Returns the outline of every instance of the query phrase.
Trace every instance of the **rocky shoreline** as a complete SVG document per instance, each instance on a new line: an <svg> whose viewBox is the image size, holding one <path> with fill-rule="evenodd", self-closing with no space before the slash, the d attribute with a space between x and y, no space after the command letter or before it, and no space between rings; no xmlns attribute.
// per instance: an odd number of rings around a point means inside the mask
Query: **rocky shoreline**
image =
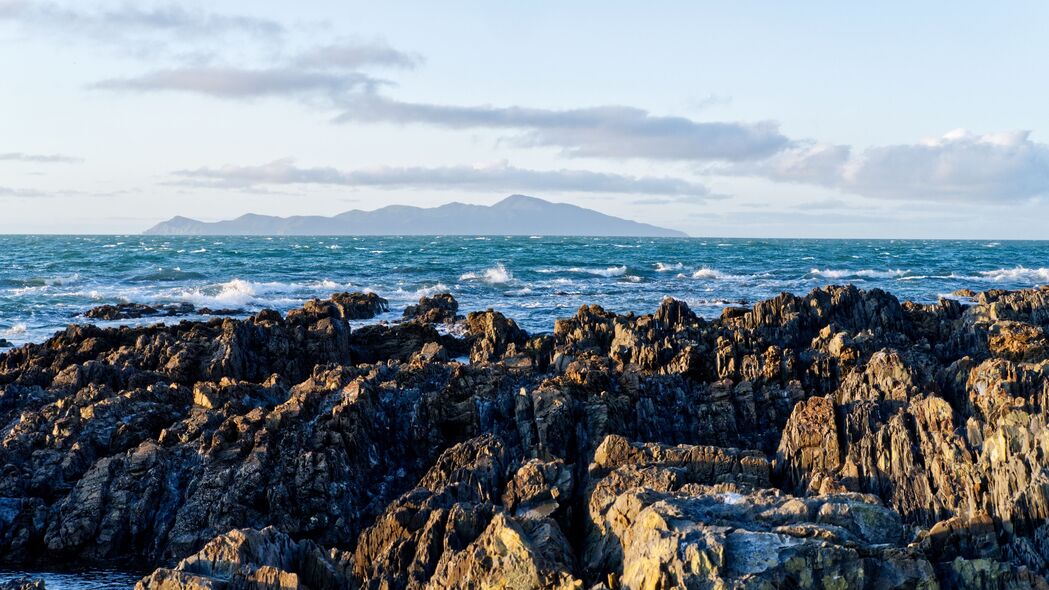
<svg viewBox="0 0 1049 590"><path fill-rule="evenodd" d="M401 322L352 328L348 323L389 309L376 295L339 294L290 312L136 327L71 326L49 340L0 352L0 562L10 566L133 564L158 568L139 583L142 588L816 588L1048 588L1049 562L1049 289L975 293L971 305L948 299L932 306L901 302L887 292L835 286L727 310L715 321L700 319L683 302L666 299L652 315L618 315L592 305L557 323L550 334L529 335L511 319L491 310L460 315L455 299L440 295L407 309ZM130 306L97 313L167 315Z"/></svg>

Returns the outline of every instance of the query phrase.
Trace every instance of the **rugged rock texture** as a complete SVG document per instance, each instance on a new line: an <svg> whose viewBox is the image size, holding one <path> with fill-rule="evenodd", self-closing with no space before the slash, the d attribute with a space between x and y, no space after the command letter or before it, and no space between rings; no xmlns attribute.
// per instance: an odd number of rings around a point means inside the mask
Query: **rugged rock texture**
<svg viewBox="0 0 1049 590"><path fill-rule="evenodd" d="M458 314L459 304L451 294L439 294L432 297L422 297L417 305L410 305L403 311L403 319L408 320L413 320L425 323L452 323L461 318Z"/></svg>
<svg viewBox="0 0 1049 590"><path fill-rule="evenodd" d="M331 299L325 300L313 299L306 302L302 311L309 314L326 315L330 317L351 320L370 319L381 313L389 311L388 301L374 293L362 293L358 292L350 293L346 292L332 295Z"/></svg>
<svg viewBox="0 0 1049 590"><path fill-rule="evenodd" d="M0 584L0 590L45 590L47 585L41 580L36 580L29 578L16 578Z"/></svg>
<svg viewBox="0 0 1049 590"><path fill-rule="evenodd" d="M0 358L0 560L10 565L149 563L159 568L139 584L143 588L645 588L1049 588L1049 289L972 294L972 303L902 304L889 293L828 286L802 297L786 294L706 321L669 298L652 315L618 315L587 305L546 334L530 335L496 310L459 316L451 296L420 300L399 323L351 328L350 322L388 309L379 296L341 294L288 313L132 328L71 327L45 343L8 350ZM434 323L457 324L438 333Z"/></svg>
<svg viewBox="0 0 1049 590"><path fill-rule="evenodd" d="M85 318L110 321L142 318L147 317L168 317L190 315L194 314L223 316L224 315L238 315L245 314L244 310L238 309L213 309L206 307L197 309L192 304L184 303L154 306L136 303L122 303L114 305L109 304L91 308L83 314Z"/></svg>

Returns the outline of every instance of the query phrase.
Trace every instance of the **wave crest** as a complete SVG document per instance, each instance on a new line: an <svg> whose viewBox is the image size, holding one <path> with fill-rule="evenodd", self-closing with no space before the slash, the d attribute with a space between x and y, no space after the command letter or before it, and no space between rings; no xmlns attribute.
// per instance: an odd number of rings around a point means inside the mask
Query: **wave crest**
<svg viewBox="0 0 1049 590"><path fill-rule="evenodd" d="M463 274L458 278L462 281L475 281L479 280L489 284L502 284L507 283L513 280L513 275L501 262L493 267L487 269L480 273L474 272L470 272Z"/></svg>
<svg viewBox="0 0 1049 590"><path fill-rule="evenodd" d="M623 265L624 266L613 266L605 268L591 268L575 267L567 269L570 272L588 274L609 278L626 275L627 270L627 266Z"/></svg>
<svg viewBox="0 0 1049 590"><path fill-rule="evenodd" d="M893 269L882 270L870 269L860 269L856 270L848 269L824 269L814 268L810 270L810 274L816 277L832 279L853 278L896 278L905 276L910 272L909 270Z"/></svg>
<svg viewBox="0 0 1049 590"><path fill-rule="evenodd" d="M1049 268L1029 268L1020 266L1009 269L999 269L988 271L980 271L979 274L981 278L997 282L1008 281L1031 282L1049 282Z"/></svg>

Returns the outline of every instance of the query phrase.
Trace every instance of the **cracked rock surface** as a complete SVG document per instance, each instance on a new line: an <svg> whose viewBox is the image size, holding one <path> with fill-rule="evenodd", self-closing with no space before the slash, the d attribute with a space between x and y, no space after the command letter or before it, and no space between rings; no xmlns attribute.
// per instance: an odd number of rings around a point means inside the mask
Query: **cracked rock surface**
<svg viewBox="0 0 1049 590"><path fill-rule="evenodd" d="M706 320L671 298L649 315L617 314L586 305L544 334L529 334L497 310L465 312L447 295L423 299L395 322L351 328L350 322L389 310L385 300L373 294L339 294L290 312L136 327L73 326L47 340L0 353L0 562L9 567L148 565L156 570L139 582L140 589L267 588L359 589L530 588L644 589L817 588L1049 588L1049 289L976 293L970 303L903 304L885 291L833 285L799 296L786 294Z"/></svg>

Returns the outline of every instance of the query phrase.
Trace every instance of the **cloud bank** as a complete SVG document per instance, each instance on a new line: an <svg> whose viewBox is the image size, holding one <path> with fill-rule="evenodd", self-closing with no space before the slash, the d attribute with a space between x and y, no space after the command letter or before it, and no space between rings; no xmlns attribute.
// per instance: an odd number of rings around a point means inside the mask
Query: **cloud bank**
<svg viewBox="0 0 1049 590"><path fill-rule="evenodd" d="M9 152L7 153L0 153L0 161L30 162L33 163L78 163L84 160L81 158L58 154L33 154L21 152Z"/></svg>
<svg viewBox="0 0 1049 590"><path fill-rule="evenodd" d="M983 203L1024 201L1049 194L1049 146L1032 141L1028 131L980 134L957 129L942 136L917 143L873 147L857 152L849 146L814 144L795 146L761 162L739 165L729 168L731 172L765 177L775 181L814 184L877 199Z"/></svg>
<svg viewBox="0 0 1049 590"><path fill-rule="evenodd" d="M327 167L297 167L292 159L283 159L258 166L228 166L176 171L180 184L219 188L243 188L261 185L311 184L388 189L406 188L495 192L532 191L539 192L546 191L687 196L701 198L710 195L709 189L703 185L683 179L667 177L633 176L578 170L533 170L514 167L506 163L478 166L418 167L385 167L348 171Z"/></svg>

